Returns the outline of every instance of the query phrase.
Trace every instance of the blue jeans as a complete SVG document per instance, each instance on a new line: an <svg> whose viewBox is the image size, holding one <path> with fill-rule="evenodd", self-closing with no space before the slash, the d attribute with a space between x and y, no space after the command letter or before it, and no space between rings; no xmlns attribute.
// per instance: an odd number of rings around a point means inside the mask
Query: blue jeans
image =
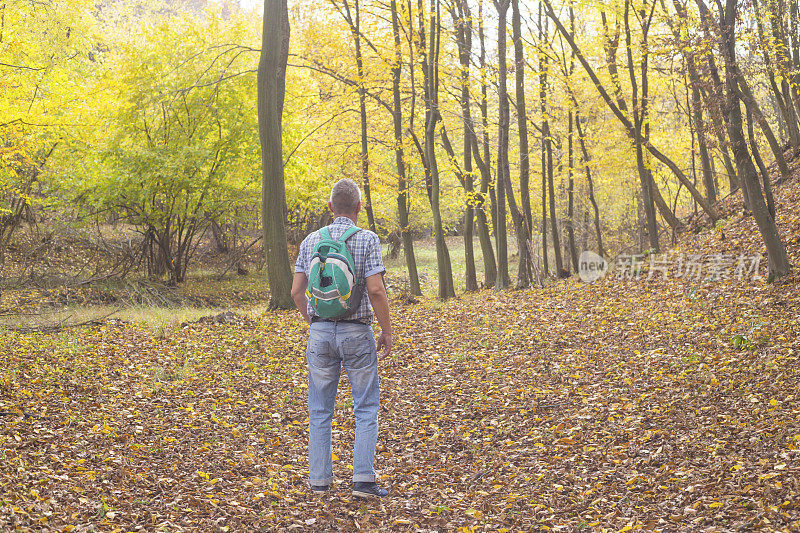
<svg viewBox="0 0 800 533"><path fill-rule="evenodd" d="M375 337L371 327L365 324L322 322L315 322L311 326L307 350L309 411L309 479L311 485L320 486L330 484L333 480L331 442L331 427L335 401L342 365L346 371L351 385L356 423L353 466L353 482L373 482L376 478L373 465L378 432L379 386Z"/></svg>

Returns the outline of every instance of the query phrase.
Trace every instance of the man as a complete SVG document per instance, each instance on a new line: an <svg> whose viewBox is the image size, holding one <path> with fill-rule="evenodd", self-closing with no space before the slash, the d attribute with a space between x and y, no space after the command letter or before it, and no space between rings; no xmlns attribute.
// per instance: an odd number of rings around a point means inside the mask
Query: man
<svg viewBox="0 0 800 533"><path fill-rule="evenodd" d="M307 349L309 412L309 481L314 494L323 494L330 489L333 479L331 445L331 425L341 366L345 368L351 385L356 423L353 468L353 495L359 497L384 497L389 493L377 484L373 465L378 431L379 387L377 350L383 348L382 357L386 357L392 349L392 334L387 296L383 284L384 269L379 239L372 231L362 230L347 239L346 246L352 255L362 294L358 306L353 313L340 320L325 320L316 315L306 296L312 251L321 238L319 231L310 234L301 244L295 268L292 295L299 311L311 326ZM334 222L328 227L331 238L337 239L356 223L361 206L361 191L353 180L343 179L334 184L328 205L334 216ZM381 329L377 344L370 323L376 316Z"/></svg>

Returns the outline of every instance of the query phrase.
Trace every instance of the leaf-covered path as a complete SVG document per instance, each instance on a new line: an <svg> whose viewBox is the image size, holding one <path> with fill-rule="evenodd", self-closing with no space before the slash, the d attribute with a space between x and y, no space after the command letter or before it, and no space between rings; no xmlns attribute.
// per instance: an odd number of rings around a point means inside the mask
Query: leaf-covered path
<svg viewBox="0 0 800 533"><path fill-rule="evenodd" d="M800 297L797 274L772 286L734 281L648 280L646 274L638 281L607 279L588 286L572 280L545 289L497 294L486 291L445 304L394 305L396 352L381 366L382 408L377 468L393 497L381 502L354 501L348 491L353 431L352 407L345 377L339 392L335 422L335 493L319 501L306 489L306 378L303 352L308 328L292 313L273 313L234 324L194 324L161 339L136 326L114 323L48 334L0 333L0 421L0 524L7 529L68 531L103 530L454 530L656 530L795 530L800 527L800 346ZM716 230L681 245L686 250L749 251L751 228L733 216L724 228L723 244ZM792 261L798 265L796 226L782 228L793 237Z"/></svg>

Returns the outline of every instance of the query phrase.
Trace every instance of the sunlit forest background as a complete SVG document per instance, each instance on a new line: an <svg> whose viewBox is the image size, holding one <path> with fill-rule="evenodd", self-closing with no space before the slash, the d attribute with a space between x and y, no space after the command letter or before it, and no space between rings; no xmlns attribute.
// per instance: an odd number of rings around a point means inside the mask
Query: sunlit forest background
<svg viewBox="0 0 800 533"><path fill-rule="evenodd" d="M720 51L718 13L701 16L702 2L514 2L514 16L488 1L297 1L287 5L291 31L283 113L286 218L290 251L307 233L327 222L327 195L332 183L345 176L357 180L367 192L361 225L375 230L386 243L386 254L403 262L404 234L417 241L434 236L438 219L453 251L458 280L467 261L466 289L494 285L491 261L516 273L518 240L510 237L511 261L488 238L515 231L516 212L525 217L528 253L538 277L561 276L576 269L577 255L587 248L607 256L657 249L698 216L716 217L712 205L739 187L740 180L726 125L724 82L730 69ZM262 4L231 1L5 0L0 4L0 184L0 257L5 283L38 275L34 259L52 260L75 239L84 239L94 251L83 264L74 257L60 275L82 280L142 274L180 284L203 253L229 253L222 271L260 269L261 174L256 102L256 75L261 47ZM743 5L735 18L735 57L752 132L751 147L763 167L771 165L775 154L797 145L797 4L775 0ZM19 239L36 239L40 249L6 260ZM638 163L634 129L638 129L643 153ZM399 108L393 100L394 75L398 75ZM497 175L507 165L509 190ZM502 66L498 35L505 37ZM651 175L650 200L642 191Z"/></svg>

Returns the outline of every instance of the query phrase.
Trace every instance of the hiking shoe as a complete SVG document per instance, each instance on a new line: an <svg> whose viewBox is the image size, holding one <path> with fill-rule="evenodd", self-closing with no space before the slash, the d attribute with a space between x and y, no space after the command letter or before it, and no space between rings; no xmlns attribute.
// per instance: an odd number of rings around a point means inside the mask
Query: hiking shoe
<svg viewBox="0 0 800 533"><path fill-rule="evenodd" d="M378 486L377 482L353 482L353 496L358 497L366 498L377 497L379 498L388 496L388 491Z"/></svg>
<svg viewBox="0 0 800 533"><path fill-rule="evenodd" d="M326 485L320 486L311 485L311 489L313 494L317 496L319 496L323 495L329 491L331 487L330 485Z"/></svg>

